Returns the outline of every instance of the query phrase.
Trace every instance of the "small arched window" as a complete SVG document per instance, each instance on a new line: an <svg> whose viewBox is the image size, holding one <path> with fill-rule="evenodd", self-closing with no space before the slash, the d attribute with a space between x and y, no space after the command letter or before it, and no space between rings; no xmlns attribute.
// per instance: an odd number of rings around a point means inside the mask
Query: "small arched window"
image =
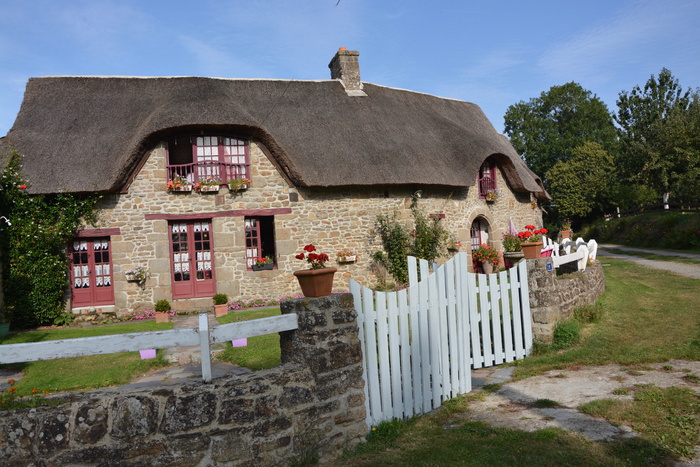
<svg viewBox="0 0 700 467"><path fill-rule="evenodd" d="M496 183L496 163L489 157L482 165L479 171L478 188L479 186L479 198L486 199L489 192L496 192L497 188Z"/></svg>
<svg viewBox="0 0 700 467"><path fill-rule="evenodd" d="M211 135L202 135L200 136L187 136L174 138L168 141L168 180L179 178L183 179L192 184L208 179L216 180L223 184L236 179L250 178L249 145L247 140L225 136Z"/></svg>

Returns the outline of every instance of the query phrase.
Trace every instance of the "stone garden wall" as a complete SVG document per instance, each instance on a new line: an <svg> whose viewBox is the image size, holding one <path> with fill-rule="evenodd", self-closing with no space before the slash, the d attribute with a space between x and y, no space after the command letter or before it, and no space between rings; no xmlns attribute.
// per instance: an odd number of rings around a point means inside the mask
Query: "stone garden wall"
<svg viewBox="0 0 700 467"><path fill-rule="evenodd" d="M313 453L326 457L344 448L352 447L361 441L366 433L361 350L352 295L345 294L313 299L301 299L282 303L283 313L298 313L299 330L281 333L282 366L245 375L221 377L208 384L197 382L137 389L97 391L80 395L78 400L55 407L44 407L3 412L0 418L0 465L13 466L38 465L44 466L87 465L121 466L168 465L191 466L286 465L292 459Z"/></svg>
<svg viewBox="0 0 700 467"><path fill-rule="evenodd" d="M529 294L533 325L533 337L545 340L551 340L554 328L558 321L571 317L574 310L585 305L591 305L595 303L605 290L605 279L601 263L597 261L592 265L588 266L584 272L575 272L557 275L557 270L547 271L547 264L552 262L551 258L540 258L527 261ZM561 268L567 268L565 263Z"/></svg>

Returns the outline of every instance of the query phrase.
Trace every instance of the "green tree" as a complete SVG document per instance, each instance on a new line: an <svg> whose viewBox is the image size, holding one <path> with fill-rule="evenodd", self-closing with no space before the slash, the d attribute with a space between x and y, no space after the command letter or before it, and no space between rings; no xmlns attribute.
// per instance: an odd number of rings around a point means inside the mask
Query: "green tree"
<svg viewBox="0 0 700 467"><path fill-rule="evenodd" d="M617 102L618 110L615 119L619 126L620 150L617 161L623 180L633 187L645 187L658 202L664 193L677 201L697 201L699 196L697 187L700 146L698 139L698 92L683 89L668 69L663 68L656 78L653 74L643 87L635 86L631 92L622 91Z"/></svg>
<svg viewBox="0 0 700 467"><path fill-rule="evenodd" d="M513 145L530 168L544 180L545 188L549 188L547 173L557 162L569 160L574 149L588 142L596 142L609 152L614 150L616 139L615 129L612 118L605 103L589 91L573 81L560 86L552 86L550 90L527 102L522 101L509 107L505 115L505 132Z"/></svg>
<svg viewBox="0 0 700 467"><path fill-rule="evenodd" d="M613 157L598 143L588 142L573 150L569 161L558 161L547 173L547 177L550 182L550 193L556 201L557 212L562 216L576 218L586 218L594 214L601 214L608 203L612 189L612 182L615 175Z"/></svg>

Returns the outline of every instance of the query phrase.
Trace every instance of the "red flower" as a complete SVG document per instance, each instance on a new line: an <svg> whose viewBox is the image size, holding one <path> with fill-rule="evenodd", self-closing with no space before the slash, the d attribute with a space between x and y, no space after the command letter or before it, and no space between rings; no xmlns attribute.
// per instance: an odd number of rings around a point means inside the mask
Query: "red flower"
<svg viewBox="0 0 700 467"><path fill-rule="evenodd" d="M329 256L324 253L319 254L314 252L316 251L316 247L311 244L304 246L304 249L308 254L301 253L296 255L296 259L302 260L306 259L307 262L311 264L311 269L320 269L325 267L324 263L329 260Z"/></svg>
<svg viewBox="0 0 700 467"><path fill-rule="evenodd" d="M304 250L308 252L312 252L317 250L313 244L309 244L309 245L304 246Z"/></svg>
<svg viewBox="0 0 700 467"><path fill-rule="evenodd" d="M24 184L23 184L19 186L19 188L24 190L25 189L28 187Z"/></svg>
<svg viewBox="0 0 700 467"><path fill-rule="evenodd" d="M300 253L295 256L296 259L303 260L305 257L304 253Z"/></svg>
<svg viewBox="0 0 700 467"><path fill-rule="evenodd" d="M533 225L527 225L526 224L525 229L530 230L534 230L537 228Z"/></svg>

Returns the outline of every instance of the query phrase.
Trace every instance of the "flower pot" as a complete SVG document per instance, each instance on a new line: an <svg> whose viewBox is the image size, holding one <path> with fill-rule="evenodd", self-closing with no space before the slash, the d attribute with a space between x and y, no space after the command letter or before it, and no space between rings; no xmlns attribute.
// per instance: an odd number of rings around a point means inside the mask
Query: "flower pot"
<svg viewBox="0 0 700 467"><path fill-rule="evenodd" d="M141 350L139 351L141 359L151 359L156 358L156 349L148 349L146 350Z"/></svg>
<svg viewBox="0 0 700 467"><path fill-rule="evenodd" d="M169 313L167 312L157 312L155 313L156 319L156 323L164 323L169 322Z"/></svg>
<svg viewBox="0 0 700 467"><path fill-rule="evenodd" d="M334 267L325 267L327 268L299 270L293 273L297 278L303 293L305 297L318 297L330 295L332 293L334 274L338 269Z"/></svg>
<svg viewBox="0 0 700 467"><path fill-rule="evenodd" d="M482 264L482 268L484 272L484 274L489 274L493 273L494 265L490 262L483 262Z"/></svg>
<svg viewBox="0 0 700 467"><path fill-rule="evenodd" d="M6 336L9 334L10 324L11 323L0 323L0 337L5 336Z"/></svg>
<svg viewBox="0 0 700 467"><path fill-rule="evenodd" d="M247 345L247 338L242 338L240 339L235 339L231 341L233 347L246 347Z"/></svg>
<svg viewBox="0 0 700 467"><path fill-rule="evenodd" d="M175 187L170 191L175 192L191 192L193 187L191 184L187 184L189 185L184 185L179 187Z"/></svg>
<svg viewBox="0 0 700 467"><path fill-rule="evenodd" d="M255 271L267 270L271 270L274 268L274 264L272 263L268 263L270 264L265 264L258 266L254 264L253 263L252 269Z"/></svg>
<svg viewBox="0 0 700 467"><path fill-rule="evenodd" d="M225 315L228 314L228 304L223 304L221 305L216 305L214 306L215 310L215 315L217 318Z"/></svg>
<svg viewBox="0 0 700 467"><path fill-rule="evenodd" d="M199 188L199 192L218 192L220 188L219 186L203 186Z"/></svg>
<svg viewBox="0 0 700 467"><path fill-rule="evenodd" d="M572 238L572 231L570 230L563 230L559 232L562 239L568 239Z"/></svg>
<svg viewBox="0 0 700 467"><path fill-rule="evenodd" d="M513 251L511 252L504 252L503 255L504 265L506 269L509 269L519 262L524 256L523 251Z"/></svg>
<svg viewBox="0 0 700 467"><path fill-rule="evenodd" d="M136 281L137 280L135 276L135 274L126 274L126 280L130 282Z"/></svg>
<svg viewBox="0 0 700 467"><path fill-rule="evenodd" d="M340 257L338 258L338 262L347 263L352 263L356 262L357 258L357 256L355 255L348 255L350 256Z"/></svg>
<svg viewBox="0 0 700 467"><path fill-rule="evenodd" d="M530 242L528 243L522 243L521 248L525 259L534 259L539 258L540 254L543 244L543 242Z"/></svg>

